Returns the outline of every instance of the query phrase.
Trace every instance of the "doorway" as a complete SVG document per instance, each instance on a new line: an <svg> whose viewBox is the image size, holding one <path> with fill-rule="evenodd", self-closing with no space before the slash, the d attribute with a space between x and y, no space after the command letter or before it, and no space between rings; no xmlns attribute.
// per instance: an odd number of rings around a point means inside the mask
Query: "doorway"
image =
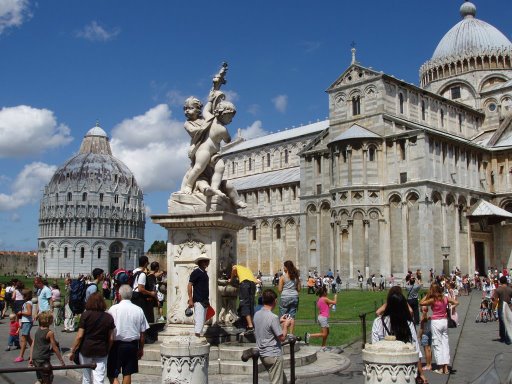
<svg viewBox="0 0 512 384"><path fill-rule="evenodd" d="M486 271L485 260L485 253L484 242L479 241L475 241L474 243L475 257L475 267L478 271L480 275L480 276L485 275Z"/></svg>

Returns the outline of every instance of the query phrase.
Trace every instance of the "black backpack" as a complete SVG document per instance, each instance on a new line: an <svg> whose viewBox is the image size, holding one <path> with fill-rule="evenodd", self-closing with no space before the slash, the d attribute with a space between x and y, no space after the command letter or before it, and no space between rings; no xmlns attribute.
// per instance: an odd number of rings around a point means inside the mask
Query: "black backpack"
<svg viewBox="0 0 512 384"><path fill-rule="evenodd" d="M69 305L70 309L74 315L81 314L85 309L85 301L86 291L89 286L94 285L94 283L86 284L85 280L80 279L76 279L71 281L70 286Z"/></svg>

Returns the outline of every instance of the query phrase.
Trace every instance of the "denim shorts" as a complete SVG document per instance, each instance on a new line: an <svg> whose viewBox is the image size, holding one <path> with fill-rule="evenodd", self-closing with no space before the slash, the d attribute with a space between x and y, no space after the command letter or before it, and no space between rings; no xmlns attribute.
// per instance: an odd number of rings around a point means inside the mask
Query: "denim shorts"
<svg viewBox="0 0 512 384"><path fill-rule="evenodd" d="M24 322L22 323L21 324L20 335L24 336L28 336L29 335L33 324L31 323L33 322Z"/></svg>
<svg viewBox="0 0 512 384"><path fill-rule="evenodd" d="M321 328L329 328L328 319L327 317L321 316L319 314L318 318L318 322Z"/></svg>
<svg viewBox="0 0 512 384"><path fill-rule="evenodd" d="M426 346L431 346L432 344L432 333L430 332L426 332L422 334L421 341L421 346L425 347Z"/></svg>
<svg viewBox="0 0 512 384"><path fill-rule="evenodd" d="M298 307L299 301L299 297L297 296L293 296L289 297L285 296L286 297L281 297L280 301L279 310L279 318L281 318L284 314L288 314L293 318L295 319Z"/></svg>

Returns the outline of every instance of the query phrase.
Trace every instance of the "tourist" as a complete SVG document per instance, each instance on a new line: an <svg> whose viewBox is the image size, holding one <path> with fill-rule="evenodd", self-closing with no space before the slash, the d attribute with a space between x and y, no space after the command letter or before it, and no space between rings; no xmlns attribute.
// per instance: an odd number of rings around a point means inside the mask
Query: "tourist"
<svg viewBox="0 0 512 384"><path fill-rule="evenodd" d="M122 284L119 289L119 293L121 300L118 304L113 305L107 312L114 318L115 327L112 347L109 352L107 364L107 375L111 384L116 380L119 374L123 375L123 384L131 384L131 375L138 372L138 360L142 359L145 339L144 333L149 327L142 309L131 302L132 296L132 288L126 284Z"/></svg>
<svg viewBox="0 0 512 384"><path fill-rule="evenodd" d="M85 311L81 316L77 335L71 348L69 358L72 361L76 361L76 354L78 354L80 364L89 364L96 363L96 369L87 368L83 369L82 384L103 384L106 374L108 352L112 344L112 334L115 327L113 318L110 314L106 312L107 307L105 301L100 292L94 292L89 297L85 306Z"/></svg>
<svg viewBox="0 0 512 384"><path fill-rule="evenodd" d="M239 282L239 315L246 320L246 328L245 335L251 335L254 331L253 321L255 302L254 300L256 288L255 286L256 280L253 274L248 268L241 265L233 265L230 280L229 278L230 283L234 278L237 278Z"/></svg>
<svg viewBox="0 0 512 384"><path fill-rule="evenodd" d="M422 287L421 282L416 281L416 277L410 274L406 277L406 283L405 288L407 291L407 301L413 311L413 317L415 325L419 325L419 311L418 298L419 292Z"/></svg>
<svg viewBox="0 0 512 384"><path fill-rule="evenodd" d="M85 296L85 300L86 304L90 295L98 291L98 285L103 281L105 276L104 274L104 270L100 268L94 268L92 272L93 281L87 285L87 287Z"/></svg>
<svg viewBox="0 0 512 384"><path fill-rule="evenodd" d="M363 288L363 276L360 271L361 270L357 270L358 276L357 278L359 286L362 291Z"/></svg>
<svg viewBox="0 0 512 384"><path fill-rule="evenodd" d="M6 310L10 308L13 313L17 313L17 311L14 311L13 305L14 299L14 294L15 286L14 284L11 280L7 285L5 289L5 306L3 314L4 318L5 317Z"/></svg>
<svg viewBox="0 0 512 384"><path fill-rule="evenodd" d="M271 384L281 384L287 382L284 372L283 354L281 343L286 339L288 327L293 327L294 320L285 314L280 318L272 312L276 305L277 294L271 289L266 289L262 295L262 300L263 306L261 310L257 311L254 317L255 331L256 342L262 364L268 372L270 377Z"/></svg>
<svg viewBox="0 0 512 384"><path fill-rule="evenodd" d="M310 275L308 278L307 283L307 289L308 287L307 293L310 294L314 294L315 292L315 279L314 277Z"/></svg>
<svg viewBox="0 0 512 384"><path fill-rule="evenodd" d="M32 339L30 333L33 324L32 313L32 291L24 288L23 293L24 303L21 310L17 314L18 318L21 318L21 328L20 332L21 336L21 347L19 356L13 362L24 362L24 355L26 348L32 344Z"/></svg>
<svg viewBox="0 0 512 384"><path fill-rule="evenodd" d="M36 320L40 314L51 310L51 303L50 303L52 295L50 288L43 281L41 277L36 277L34 280L34 285L37 289L38 297L38 314Z"/></svg>
<svg viewBox="0 0 512 384"><path fill-rule="evenodd" d="M423 370L432 370L432 352L431 348L432 342L431 319L428 313L428 307L422 305L421 310L422 314L421 315L419 336L418 336L424 349L425 353L425 360L426 364Z"/></svg>
<svg viewBox="0 0 512 384"><path fill-rule="evenodd" d="M199 267L194 269L190 275L187 289L188 297L188 308L194 308L194 328L195 336L201 337L206 317L206 310L209 305L209 278L206 270L209 265L211 259L204 254L195 259L194 263Z"/></svg>
<svg viewBox="0 0 512 384"><path fill-rule="evenodd" d="M12 305L12 312L14 313L18 313L21 309L25 301L22 292L25 287L24 286L23 282L20 281L14 278L13 282L12 297L11 295Z"/></svg>
<svg viewBox="0 0 512 384"><path fill-rule="evenodd" d="M456 287L454 282L449 282L448 285L447 297L453 300L457 300L457 292ZM458 315L455 307L454 306L450 306L450 308L451 318L455 321L458 326L459 324L458 319Z"/></svg>
<svg viewBox="0 0 512 384"><path fill-rule="evenodd" d="M147 290L146 287L147 271L147 267L149 264L149 260L147 256L144 255L139 257L139 267L133 270L133 287L132 285L133 292L132 299L132 303L140 307L143 311L145 316L148 323L154 322L153 304L147 299L156 299L156 292Z"/></svg>
<svg viewBox="0 0 512 384"><path fill-rule="evenodd" d="M420 305L425 306L430 306L432 310L431 324L432 336L432 348L434 357L439 368L434 372L441 374L449 374L450 354L448 332L447 309L448 304L455 306L459 305L457 301L444 296L442 287L434 282L430 287L430 288L426 296L421 300Z"/></svg>
<svg viewBox="0 0 512 384"><path fill-rule="evenodd" d="M285 314L295 320L299 302L299 295L301 287L300 285L299 272L295 267L291 260L284 261L283 274L279 279L278 289L281 294L279 308L279 318L282 318ZM290 327L289 333L294 335L294 323L292 323Z"/></svg>
<svg viewBox="0 0 512 384"><path fill-rule="evenodd" d="M508 285L507 276L503 275L499 280L501 285L494 291L493 298L498 301L498 308L497 308L499 324L499 337L498 341L511 345L511 335L508 334L505 326L504 315L504 305L508 305L511 301L512 295L512 288Z"/></svg>
<svg viewBox="0 0 512 384"><path fill-rule="evenodd" d="M9 351L12 349L20 349L19 337L20 329L20 324L18 321L17 315L13 313L11 313L9 317L10 322L9 327L9 331L8 344L6 349L4 350Z"/></svg>
<svg viewBox="0 0 512 384"><path fill-rule="evenodd" d="M328 320L330 313L330 306L337 304L337 294L334 295L334 300L329 299L327 296L327 291L326 287L321 287L318 293L319 298L317 301L317 306L319 313L317 320L320 325L321 329L321 333L310 333L306 332L304 340L306 344L310 344L309 343L310 338L322 338L322 346L321 351L326 351L327 340L329 333L329 327Z"/></svg>
<svg viewBox="0 0 512 384"><path fill-rule="evenodd" d="M67 277L64 281L65 287L64 304L65 312L64 327L61 332L75 332L75 316L72 311L69 305L70 297L70 289L71 279Z"/></svg>
<svg viewBox="0 0 512 384"><path fill-rule="evenodd" d="M146 318L149 324L155 323L155 307L158 308L157 280L161 275L162 273L159 269L159 264L157 261L153 261L150 265L150 270L146 277L145 289L154 295L146 298L147 312ZM158 336L158 331L154 327L147 330L146 335L146 343L150 343L157 340Z"/></svg>
<svg viewBox="0 0 512 384"><path fill-rule="evenodd" d="M374 320L372 328L372 343L376 343L389 335L396 337L396 340L406 343L413 343L419 356L418 361L418 376L423 383L427 382L422 370L421 358L422 356L417 337L415 326L410 312L409 307L400 287L393 287L388 293L384 312Z"/></svg>
<svg viewBox="0 0 512 384"><path fill-rule="evenodd" d="M5 316L6 304L5 297L6 291L6 287L4 283L0 283L0 319L3 319Z"/></svg>
<svg viewBox="0 0 512 384"><path fill-rule="evenodd" d="M29 363L29 365L36 367L41 367L50 365L50 348L64 367L65 364L56 341L54 332L50 330L50 326L53 322L53 316L50 312L46 311L41 313L40 313L38 318L39 326L34 336L34 340L31 344ZM48 371L36 371L37 378L41 383L48 384L52 384L53 380L53 373L48 373Z"/></svg>

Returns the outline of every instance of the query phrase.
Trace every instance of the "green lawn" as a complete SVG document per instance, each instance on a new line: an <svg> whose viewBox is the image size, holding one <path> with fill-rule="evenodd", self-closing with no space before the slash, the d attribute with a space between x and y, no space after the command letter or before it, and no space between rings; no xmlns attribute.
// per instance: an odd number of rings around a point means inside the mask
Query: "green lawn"
<svg viewBox="0 0 512 384"><path fill-rule="evenodd" d="M367 318L367 331L370 331L373 320L375 317L375 309L379 307L386 299L387 291L378 292L374 292L363 290L342 290L338 295L338 302L336 311L331 311L329 320L330 326L330 333L327 343L331 346L353 343L352 342L362 339L362 331L361 322L359 316L362 313L368 313ZM307 289L303 289L300 295L299 308L296 321L295 334L298 336L303 336L305 332L319 332L320 328L316 322L316 318L317 314L316 305L317 296L313 294L307 294ZM24 282L27 288L33 289L33 278L26 279L24 276L15 276L20 280ZM62 290L64 287L64 279L57 279L57 283ZM4 276L0 278L0 282L5 283L13 278ZM320 345L321 339L311 339L311 344L316 345ZM54 283L54 279L49 279L50 284ZM107 306L111 305L110 300L107 300ZM332 299L334 295L330 294L328 297ZM278 313L278 307L274 311Z"/></svg>

